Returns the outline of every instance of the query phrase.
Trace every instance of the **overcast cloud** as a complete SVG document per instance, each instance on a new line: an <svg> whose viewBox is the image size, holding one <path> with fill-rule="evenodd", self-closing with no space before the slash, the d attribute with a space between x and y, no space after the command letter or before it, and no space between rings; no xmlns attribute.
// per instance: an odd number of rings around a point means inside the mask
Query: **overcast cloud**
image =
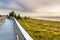
<svg viewBox="0 0 60 40"><path fill-rule="evenodd" d="M44 13L44 12L48 12L44 14L49 14L49 15L52 15L52 14L54 15L54 13L57 14L57 12L60 12L60 0L0 0L0 10L7 10L8 11L8 10L11 10L12 11L12 10L15 10L15 11L22 11L22 12L37 12L40 14L43 12ZM54 12L54 13L51 14L51 12ZM41 13L39 13L40 11ZM37 13L35 13L36 15ZM50 12L50 13L49 13ZM56 12L56 13L55 12ZM59 14L59 13L58 14Z"/></svg>
<svg viewBox="0 0 60 40"><path fill-rule="evenodd" d="M15 9L13 10L17 9L15 10L25 11L29 12L30 11L41 11L39 10L46 11L44 10L48 11L46 10L51 11L51 10L54 11L59 10L60 12L60 0L0 0L0 8L4 8L3 7L6 9Z"/></svg>

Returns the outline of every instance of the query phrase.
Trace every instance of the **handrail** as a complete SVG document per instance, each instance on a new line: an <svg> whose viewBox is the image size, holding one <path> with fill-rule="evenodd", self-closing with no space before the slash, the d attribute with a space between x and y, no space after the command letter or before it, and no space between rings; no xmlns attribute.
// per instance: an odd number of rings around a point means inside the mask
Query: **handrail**
<svg viewBox="0 0 60 40"><path fill-rule="evenodd" d="M19 29L22 33L25 39L26 40L33 40L31 37L23 28L18 22L14 17L14 19Z"/></svg>

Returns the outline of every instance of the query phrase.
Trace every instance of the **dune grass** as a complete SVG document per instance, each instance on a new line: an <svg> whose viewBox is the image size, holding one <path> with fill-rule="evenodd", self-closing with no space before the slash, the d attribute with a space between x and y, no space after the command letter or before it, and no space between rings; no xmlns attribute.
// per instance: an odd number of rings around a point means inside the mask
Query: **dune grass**
<svg viewBox="0 0 60 40"><path fill-rule="evenodd" d="M17 19L18 21L21 25L29 34L34 40L60 40L60 22L54 21L41 20L29 18L25 19L24 18L20 19Z"/></svg>

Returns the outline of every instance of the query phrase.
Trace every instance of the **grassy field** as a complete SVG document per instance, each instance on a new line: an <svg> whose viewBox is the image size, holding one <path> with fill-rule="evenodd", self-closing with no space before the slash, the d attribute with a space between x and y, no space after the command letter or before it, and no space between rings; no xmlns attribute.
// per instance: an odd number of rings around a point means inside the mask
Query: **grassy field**
<svg viewBox="0 0 60 40"><path fill-rule="evenodd" d="M17 19L18 21L21 25L30 35L34 40L60 40L60 22L54 21L41 20L28 18L27 19L21 18L23 19Z"/></svg>

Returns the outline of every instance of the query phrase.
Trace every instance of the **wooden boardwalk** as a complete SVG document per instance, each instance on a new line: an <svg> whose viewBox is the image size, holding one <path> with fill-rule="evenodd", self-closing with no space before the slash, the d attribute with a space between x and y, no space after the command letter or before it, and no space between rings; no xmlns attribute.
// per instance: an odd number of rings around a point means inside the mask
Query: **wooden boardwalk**
<svg viewBox="0 0 60 40"><path fill-rule="evenodd" d="M14 29L13 21L9 19L6 19L4 23L0 25L0 40L16 40L16 35Z"/></svg>

